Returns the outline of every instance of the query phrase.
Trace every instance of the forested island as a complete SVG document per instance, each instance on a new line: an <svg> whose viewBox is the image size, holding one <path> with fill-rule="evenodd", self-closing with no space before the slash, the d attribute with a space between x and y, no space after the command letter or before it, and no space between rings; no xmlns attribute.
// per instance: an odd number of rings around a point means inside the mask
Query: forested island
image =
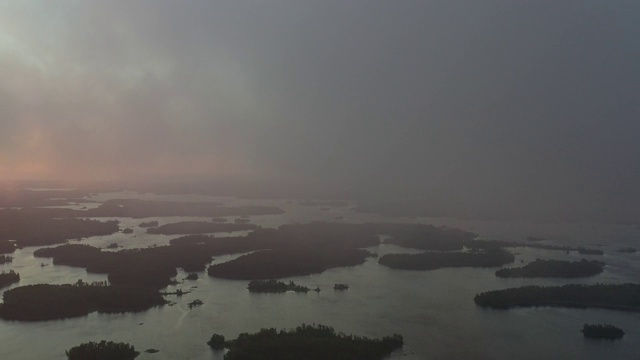
<svg viewBox="0 0 640 360"><path fill-rule="evenodd" d="M515 307L528 307L545 306L579 308L600 308L631 311L640 311L640 284L629 283L616 285L608 284L586 285L572 284L561 286L546 287L538 286L529 286L484 292L476 295L473 301L479 306L500 309L507 309Z"/></svg>
<svg viewBox="0 0 640 360"><path fill-rule="evenodd" d="M225 263L213 265L208 268L208 274L214 277L245 280L260 279L274 279L293 276L299 276L320 273L330 268L357 265L364 263L367 257L371 256L370 252L360 249L338 248L319 248L315 249L297 248L282 248L278 249L259 251L244 255Z"/></svg>
<svg viewBox="0 0 640 360"><path fill-rule="evenodd" d="M235 340L225 341L223 336L214 334L208 344L217 349L224 347L228 348L229 352L225 354L225 360L250 360L265 359L267 353L269 359L287 359L323 360L330 359L353 360L376 360L383 359L391 354L395 350L403 346L403 339L401 335L396 334L378 339L371 339L364 337L339 333L329 326L304 324L291 330L276 330L275 328L263 329L254 334L242 333Z"/></svg>
<svg viewBox="0 0 640 360"><path fill-rule="evenodd" d="M413 270L432 270L447 267L498 267L514 261L514 255L508 251L498 248L466 252L427 252L419 254L388 254L379 258L378 263L394 269Z"/></svg>
<svg viewBox="0 0 640 360"><path fill-rule="evenodd" d="M298 292L308 292L310 289L307 287L298 285L291 281L288 284L274 279L267 280L254 280L250 281L247 288L250 292L263 293L280 293L289 291Z"/></svg>
<svg viewBox="0 0 640 360"><path fill-rule="evenodd" d="M11 262L13 261L13 257L12 256L4 255L0 255L0 264L12 263Z"/></svg>
<svg viewBox="0 0 640 360"><path fill-rule="evenodd" d="M2 271L2 273L0 273L0 288L2 288L18 282L20 281L20 277L18 273L17 274L14 270L10 270L9 272Z"/></svg>
<svg viewBox="0 0 640 360"><path fill-rule="evenodd" d="M574 278L592 276L602 273L605 263L598 261L588 261L584 259L575 262L556 260L548 260L536 259L536 260L522 267L514 268L505 268L497 270L495 276L503 278L521 278L544 277Z"/></svg>
<svg viewBox="0 0 640 360"><path fill-rule="evenodd" d="M0 254L9 254L14 252L17 248L15 241L9 240L0 240Z"/></svg>
<svg viewBox="0 0 640 360"><path fill-rule="evenodd" d="M156 227L147 228L147 233L154 234L172 235L181 234L196 234L220 232L229 232L247 230L253 230L257 228L257 225L242 223L222 223L198 221L183 221L181 222L171 223Z"/></svg>
<svg viewBox="0 0 640 360"><path fill-rule="evenodd" d="M68 360L132 360L137 357L140 353L135 350L134 346L126 343L117 343L110 341L103 340L100 342L89 342L73 347L65 352Z"/></svg>
<svg viewBox="0 0 640 360"><path fill-rule="evenodd" d="M31 321L38 321L69 318L83 316L95 311L103 313L133 312L146 310L155 306L162 305L166 303L160 294L153 288L135 287L107 286L103 284L87 284L79 281L77 284L56 285L44 284L22 286L5 291L3 295L3 304L0 304L0 318L8 320Z"/></svg>
<svg viewBox="0 0 640 360"><path fill-rule="evenodd" d="M91 236L109 235L119 231L118 221L113 220L104 222L95 220L72 218L57 218L38 213L35 208L32 212L25 210L6 210L0 210L0 241L5 240L16 240L18 246L37 246L63 243L70 239L78 239ZM2 247L6 250L16 249L13 244L8 243Z"/></svg>
<svg viewBox="0 0 640 360"><path fill-rule="evenodd" d="M608 340L618 339L622 338L625 334L623 330L612 325L606 324L584 324L583 329L580 331L583 333L584 337L598 339L610 339Z"/></svg>

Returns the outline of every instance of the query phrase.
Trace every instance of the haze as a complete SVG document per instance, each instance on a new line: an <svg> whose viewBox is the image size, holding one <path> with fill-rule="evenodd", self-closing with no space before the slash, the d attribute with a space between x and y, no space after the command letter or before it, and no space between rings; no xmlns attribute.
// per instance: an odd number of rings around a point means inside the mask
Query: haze
<svg viewBox="0 0 640 360"><path fill-rule="evenodd" d="M0 3L0 180L129 181L212 181L219 179L281 184L330 196L337 194L368 199L425 199L439 213L547 215L635 222L640 218L640 143L637 139L640 132L640 1L302 1L12 1Z"/></svg>

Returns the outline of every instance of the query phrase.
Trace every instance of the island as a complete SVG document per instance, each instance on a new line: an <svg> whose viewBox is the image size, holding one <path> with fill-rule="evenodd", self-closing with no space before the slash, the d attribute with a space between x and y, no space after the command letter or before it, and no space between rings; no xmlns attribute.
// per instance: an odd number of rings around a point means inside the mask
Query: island
<svg viewBox="0 0 640 360"><path fill-rule="evenodd" d="M50 217L46 212L49 209L5 209L0 211L0 241L15 240L17 245L21 247L28 246L39 246L63 243L71 239L78 239L93 236L101 236L113 234L119 231L118 221L112 220L104 222L88 219ZM7 251L13 249L14 245L4 245ZM39 211L45 210L45 214Z"/></svg>
<svg viewBox="0 0 640 360"><path fill-rule="evenodd" d="M17 274L14 270L10 270L9 272L2 271L2 273L0 273L0 288L3 288L20 281L20 277L18 273Z"/></svg>
<svg viewBox="0 0 640 360"><path fill-rule="evenodd" d="M28 285L11 289L4 292L3 297L4 302L0 306L0 318L7 320L32 321L39 321L70 318L83 316L95 311L102 313L138 312L167 303L155 289L149 288L109 286L101 283L87 284L81 281L76 284L55 285L47 284Z"/></svg>
<svg viewBox="0 0 640 360"><path fill-rule="evenodd" d="M157 221L149 221L147 222L143 222L139 224L139 227L146 228L152 227L156 227L159 226L159 222Z"/></svg>
<svg viewBox="0 0 640 360"><path fill-rule="evenodd" d="M584 337L596 339L607 339L611 340L618 339L622 338L625 334L623 330L612 325L606 324L587 324L585 323L581 332L583 333Z"/></svg>
<svg viewBox="0 0 640 360"><path fill-rule="evenodd" d="M597 261L588 261L584 259L575 262L556 260L548 260L536 259L536 260L522 267L514 268L505 268L497 270L495 276L503 278L518 278L549 277L572 278L593 276L602 273L605 263Z"/></svg>
<svg viewBox="0 0 640 360"><path fill-rule="evenodd" d="M544 306L578 308L599 308L629 311L640 311L640 284L625 283L627 284L601 284L591 285L571 284L560 286L543 287L539 286L528 286L483 292L476 295L473 300L478 306L499 309L507 309L517 307L533 307Z"/></svg>
<svg viewBox="0 0 640 360"><path fill-rule="evenodd" d="M14 252L17 248L15 241L9 240L0 240L0 254L9 254Z"/></svg>
<svg viewBox="0 0 640 360"><path fill-rule="evenodd" d="M126 343L117 343L110 341L103 340L100 342L89 342L73 347L66 351L67 359L70 360L131 360L137 357L140 353L135 350L134 346Z"/></svg>
<svg viewBox="0 0 640 360"><path fill-rule="evenodd" d="M0 255L0 264L12 263L11 262L13 261L13 257L12 256L4 255Z"/></svg>
<svg viewBox="0 0 640 360"><path fill-rule="evenodd" d="M637 251L637 249L633 247L627 247L625 248L620 248L616 250L617 252L624 253L636 253Z"/></svg>
<svg viewBox="0 0 640 360"><path fill-rule="evenodd" d="M291 281L288 284L274 279L267 280L254 280L250 281L247 288L250 292L261 293L281 293L289 291L298 292L308 292L310 289L307 287L298 285Z"/></svg>
<svg viewBox="0 0 640 360"><path fill-rule="evenodd" d="M181 222L171 223L160 226L147 229L147 233L152 234L174 235L177 234L199 234L203 233L226 232L249 230L253 230L257 228L257 225L250 224L228 223L221 223L198 221L183 221Z"/></svg>
<svg viewBox="0 0 640 360"><path fill-rule="evenodd" d="M209 266L208 271L209 276L230 279L246 280L261 279L274 279L295 276L300 276L323 272L329 268L360 265L372 254L367 251L360 249L338 248L317 248L313 249L294 247L278 249L257 251L237 258L228 262Z"/></svg>
<svg viewBox="0 0 640 360"><path fill-rule="evenodd" d="M498 267L514 261L514 255L508 251L498 248L486 250L478 250L467 252L427 252L419 254L387 254L379 258L378 262L382 265L395 269L410 270L431 270L448 267Z"/></svg>
<svg viewBox="0 0 640 360"><path fill-rule="evenodd" d="M349 288L350 287L346 284L343 284L339 283L334 285L334 290L348 290Z"/></svg>
<svg viewBox="0 0 640 360"><path fill-rule="evenodd" d="M241 333L235 340L225 341L223 336L215 334L208 343L215 349L228 348L229 350L225 355L225 360L242 360L265 359L264 354L268 353L270 359L294 359L317 360L335 359L348 360L380 360L386 358L395 350L403 347L403 336L396 334L379 339L371 339L360 336L337 333L332 327L321 325L307 325L303 324L294 329L278 331L274 328L264 328L255 334Z"/></svg>

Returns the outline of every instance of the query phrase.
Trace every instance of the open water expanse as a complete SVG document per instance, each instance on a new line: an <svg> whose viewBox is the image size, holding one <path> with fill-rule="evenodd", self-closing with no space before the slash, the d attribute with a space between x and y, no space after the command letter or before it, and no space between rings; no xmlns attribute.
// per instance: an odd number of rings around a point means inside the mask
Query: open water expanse
<svg viewBox="0 0 640 360"><path fill-rule="evenodd" d="M604 250L605 256L569 254L559 251L515 248L517 266L539 258L578 260L582 258L602 260L607 264L603 274L583 279L501 279L493 275L496 269L457 268L422 271L393 270L378 264L376 258L369 258L365 264L353 267L335 268L316 275L287 278L310 288L320 287L322 292L271 294L251 294L246 288L248 282L215 279L202 272L198 281L189 281L168 287L169 291L178 288L192 291L182 297L166 296L176 305L157 307L145 312L111 315L94 313L80 318L32 323L0 321L0 359L66 359L65 350L88 341L110 340L131 343L142 354L136 359L223 359L223 352L211 350L206 343L214 332L231 339L243 332L253 332L265 327L288 328L305 323L318 323L332 326L338 331L371 337L378 337L398 333L404 335L405 345L393 358L412 359L640 359L640 313L592 309L526 308L503 311L482 309L474 304L473 298L478 292L527 285L560 285L570 283L611 283L640 282L640 254L619 253L614 250L623 247L640 247L640 230L634 226L578 223L565 224L549 223L474 221L448 218L390 218L353 212L350 207L324 209L320 207L302 206L296 201L274 200L245 200L199 196L164 196L130 193L111 193L94 196L96 202L111 198L134 198L189 201L220 201L227 205L276 205L287 211L280 215L251 216L251 222L266 227L276 227L283 224L316 221L365 222L401 221L446 225L478 233L482 238L521 241L532 235L548 239L545 243L561 245L587 245ZM21 282L3 290L22 285L41 283L74 283L79 279L85 281L106 280L106 275L88 274L84 269L65 266L39 266L42 262L51 264L51 259L33 258L37 246L15 251L13 263L0 265L0 270L13 269L21 274ZM165 217L140 219L118 218L121 228L131 227L135 233L87 238L82 243L103 247L113 242L130 248L164 245L177 236L151 235L137 225L143 221L157 220L162 224L184 220L209 220L201 217ZM614 341L597 341L585 339L580 331L584 323L610 323L627 332L623 339ZM379 254L417 252L392 245L383 244L368 249ZM334 283L346 283L351 287L346 291L333 291ZM205 304L189 310L187 303L200 298ZM216 257L213 262L225 262L238 255ZM148 348L159 349L155 354L143 353ZM178 282L187 275L179 270Z"/></svg>

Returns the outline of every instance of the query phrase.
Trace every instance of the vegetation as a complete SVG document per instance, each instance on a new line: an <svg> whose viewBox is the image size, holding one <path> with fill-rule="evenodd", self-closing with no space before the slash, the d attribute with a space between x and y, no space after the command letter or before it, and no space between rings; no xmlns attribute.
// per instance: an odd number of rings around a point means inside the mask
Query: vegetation
<svg viewBox="0 0 640 360"><path fill-rule="evenodd" d="M0 255L0 264L11 263L13 261L13 257L11 256L4 255Z"/></svg>
<svg viewBox="0 0 640 360"><path fill-rule="evenodd" d="M248 288L250 292L265 293L280 293L288 291L301 292L308 292L309 288L295 284L292 280L287 284L283 282L272 279L268 280L253 280L249 282Z"/></svg>
<svg viewBox="0 0 640 360"><path fill-rule="evenodd" d="M603 284L591 285L582 285L574 284L551 287L529 286L484 292L476 295L474 301L478 306L504 309L519 307L548 306L578 308L601 308L632 311L640 311L640 284L632 284L628 283L617 285Z"/></svg>
<svg viewBox="0 0 640 360"><path fill-rule="evenodd" d="M572 278L592 276L603 272L604 262L594 261L588 261L584 259L574 262L555 260L545 260L537 259L523 267L515 268L504 268L495 272L496 276L504 278L510 277L515 278L546 277L553 277Z"/></svg>
<svg viewBox="0 0 640 360"><path fill-rule="evenodd" d="M194 308L192 307L203 305L203 304L202 300L198 299L196 299L188 303L189 310L190 309Z"/></svg>
<svg viewBox="0 0 640 360"><path fill-rule="evenodd" d="M584 324L582 331L583 335L588 338L601 339L618 339L622 338L625 334L623 330L612 325L606 324Z"/></svg>
<svg viewBox="0 0 640 360"><path fill-rule="evenodd" d="M225 232L248 230L252 230L257 228L257 225L250 224L228 223L220 223L197 221L184 221L182 222L172 223L147 229L147 232L151 234L162 234L166 235L183 234L198 234L202 233Z"/></svg>
<svg viewBox="0 0 640 360"><path fill-rule="evenodd" d="M345 290L349 289L349 286L346 284L341 284L339 283L334 285L334 290Z"/></svg>
<svg viewBox="0 0 640 360"><path fill-rule="evenodd" d="M625 253L636 253L637 251L637 249L632 247L628 247L624 248L621 248L615 251Z"/></svg>
<svg viewBox="0 0 640 360"><path fill-rule="evenodd" d="M299 276L322 272L330 268L346 266L353 266L363 263L371 254L367 251L359 249L331 248L321 248L313 249L296 247L259 251L246 255L241 256L229 262L213 265L208 268L208 274L215 277L246 280L259 279L274 279L293 276Z"/></svg>
<svg viewBox="0 0 640 360"><path fill-rule="evenodd" d="M324 360L328 359L349 360L360 360L365 359L370 360L383 359L403 345L403 339L401 335L395 334L391 336L386 336L381 339L369 339L365 337L336 333L334 329L328 326L318 325L307 325L303 324L292 330L263 329L254 334L242 333L234 340L223 343L230 351L224 355L225 360L242 360L265 359L292 360L304 359L309 360ZM221 346L218 337L216 345Z"/></svg>
<svg viewBox="0 0 640 360"><path fill-rule="evenodd" d="M0 254L9 254L14 252L17 248L15 242L10 240L0 240Z"/></svg>
<svg viewBox="0 0 640 360"><path fill-rule="evenodd" d="M103 340L100 342L88 342L72 348L66 352L68 360L131 360L138 356L139 354L132 345L125 343L117 343L110 341Z"/></svg>
<svg viewBox="0 0 640 360"><path fill-rule="evenodd" d="M4 303L0 305L0 318L9 320L34 321L69 318L83 316L95 311L103 313L130 312L141 311L166 303L156 289L108 286L103 283L86 284L80 281L76 284L58 285L43 284L23 286L4 291L3 297Z"/></svg>
<svg viewBox="0 0 640 360"><path fill-rule="evenodd" d="M432 270L445 267L494 267L501 266L514 261L514 255L506 250L497 248L488 250L467 252L427 252L419 254L388 254L379 258L379 263L394 269L415 270Z"/></svg>
<svg viewBox="0 0 640 360"><path fill-rule="evenodd" d="M577 247L579 248L577 250L579 254L588 255L602 255L605 253L601 250L597 249L593 249L581 247Z"/></svg>
<svg viewBox="0 0 640 360"><path fill-rule="evenodd" d="M225 342L225 337L222 335L217 334L213 334L210 339L207 343L209 346L215 350L220 350L224 349L226 343Z"/></svg>
<svg viewBox="0 0 640 360"><path fill-rule="evenodd" d="M151 227L155 227L159 226L159 222L157 221L151 221L147 222L143 222L139 224L139 227L147 228Z"/></svg>
<svg viewBox="0 0 640 360"><path fill-rule="evenodd" d="M119 231L118 221L115 220L103 222L95 220L70 218L54 218L40 214L34 210L0 210L0 240L15 240L19 246L35 246L56 244L65 242L70 239L77 239L91 236L108 235L115 233ZM5 244L6 250L12 248Z"/></svg>
<svg viewBox="0 0 640 360"><path fill-rule="evenodd" d="M198 280L199 277L197 273L189 273L185 278L185 280Z"/></svg>
<svg viewBox="0 0 640 360"><path fill-rule="evenodd" d="M4 271L3 270L0 274L0 288L3 288L12 284L20 281L20 277L18 273L14 272L14 270L10 270L8 273Z"/></svg>
<svg viewBox="0 0 640 360"><path fill-rule="evenodd" d="M382 233L390 235L390 239L385 240L385 243L390 243L404 247L438 251L458 251L463 249L464 243L470 241L476 237L476 234L453 228L445 227L438 227L430 225L412 224L400 224L396 225L390 224L385 224L380 226Z"/></svg>

